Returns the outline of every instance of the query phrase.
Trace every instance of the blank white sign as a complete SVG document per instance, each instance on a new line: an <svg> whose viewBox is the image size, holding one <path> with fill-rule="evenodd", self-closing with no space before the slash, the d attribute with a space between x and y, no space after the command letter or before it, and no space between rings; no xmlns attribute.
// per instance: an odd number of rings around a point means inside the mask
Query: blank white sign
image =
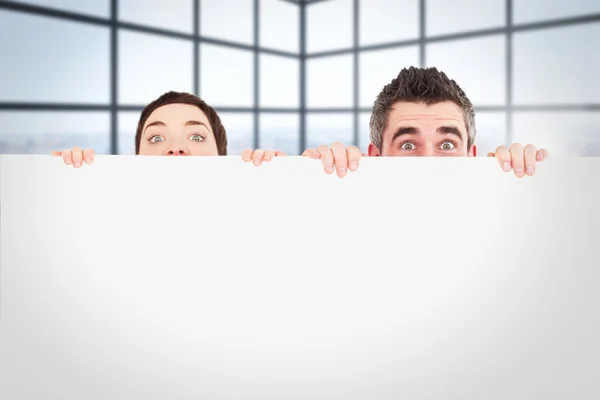
<svg viewBox="0 0 600 400"><path fill-rule="evenodd" d="M404 158L363 159L360 169L343 179L325 174L319 161L298 157L279 158L258 168L235 157L178 157L98 156L93 165L76 170L49 156L5 156L0 157L1 193L0 396L5 399L401 399L599 399L600 305L598 248L600 159L548 159L538 165L536 177L520 179L502 171L494 159Z"/></svg>

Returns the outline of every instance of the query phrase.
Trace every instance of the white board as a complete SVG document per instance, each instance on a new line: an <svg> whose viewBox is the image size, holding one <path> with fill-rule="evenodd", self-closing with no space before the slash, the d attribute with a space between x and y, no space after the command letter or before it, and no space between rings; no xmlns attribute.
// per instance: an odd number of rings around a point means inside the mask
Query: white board
<svg viewBox="0 0 600 400"><path fill-rule="evenodd" d="M48 156L1 156L0 399L305 399L600 399L600 332L599 191L600 159L549 159L539 164L536 177L519 179L501 170L494 159L377 158L363 160L359 170L342 179L324 174L319 161L296 157L279 158L258 168L236 158L99 156L93 165L76 170Z"/></svg>

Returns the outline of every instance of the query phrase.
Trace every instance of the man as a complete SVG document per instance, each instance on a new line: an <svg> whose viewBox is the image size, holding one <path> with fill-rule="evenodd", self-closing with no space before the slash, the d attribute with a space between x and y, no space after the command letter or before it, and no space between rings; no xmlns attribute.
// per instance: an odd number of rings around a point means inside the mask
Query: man
<svg viewBox="0 0 600 400"><path fill-rule="evenodd" d="M457 83L435 68L418 68L413 67L402 70L396 78L386 85L377 97L373 107L370 123L370 143L368 149L368 157L386 156L454 156L471 157L476 156L475 136L476 132L474 107ZM513 144L510 148L499 146L494 153L487 153L491 157L496 157L501 167L506 171L514 170L515 175L520 178L534 175L537 162L541 161L549 156L548 151L529 145ZM330 175L336 168L338 177L344 177L348 171L357 171L362 154L359 149L353 145L346 148L340 143L334 143L330 148L324 145L320 146L316 149L307 149L302 155L317 159L321 159L325 170ZM243 154L245 162L253 159L257 166L265 155L271 158L276 154L272 151L248 150Z"/></svg>

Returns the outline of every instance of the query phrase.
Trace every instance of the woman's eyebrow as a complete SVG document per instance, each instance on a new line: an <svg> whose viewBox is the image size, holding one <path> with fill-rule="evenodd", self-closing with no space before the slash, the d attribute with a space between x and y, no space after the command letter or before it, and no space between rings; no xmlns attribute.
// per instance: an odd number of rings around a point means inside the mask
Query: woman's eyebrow
<svg viewBox="0 0 600 400"><path fill-rule="evenodd" d="M148 124L144 130L144 131L148 129L149 127L154 126L166 126L166 124L164 122L160 121L155 121L149 124Z"/></svg>
<svg viewBox="0 0 600 400"><path fill-rule="evenodd" d="M200 125L204 126L209 132L211 132L210 128L204 123L199 121L193 120L191 120L186 122L185 126L189 126Z"/></svg>

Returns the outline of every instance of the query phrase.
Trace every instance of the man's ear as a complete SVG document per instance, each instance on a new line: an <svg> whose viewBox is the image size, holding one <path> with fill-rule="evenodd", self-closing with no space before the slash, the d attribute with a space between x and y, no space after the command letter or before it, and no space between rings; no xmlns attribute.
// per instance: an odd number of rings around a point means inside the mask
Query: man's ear
<svg viewBox="0 0 600 400"><path fill-rule="evenodd" d="M370 143L368 147L368 156L371 157L376 157L381 156L377 147L371 143Z"/></svg>
<svg viewBox="0 0 600 400"><path fill-rule="evenodd" d="M474 143L471 147L470 151L468 153L468 157L476 157L477 150L475 145Z"/></svg>

